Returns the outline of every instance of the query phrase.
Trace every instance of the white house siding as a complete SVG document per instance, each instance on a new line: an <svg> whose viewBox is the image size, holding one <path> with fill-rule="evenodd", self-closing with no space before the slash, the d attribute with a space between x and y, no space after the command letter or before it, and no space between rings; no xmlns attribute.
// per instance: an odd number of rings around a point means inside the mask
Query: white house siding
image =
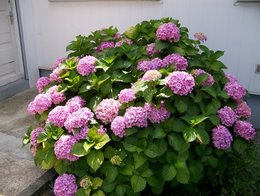
<svg viewBox="0 0 260 196"><path fill-rule="evenodd" d="M65 56L65 48L69 41L73 40L76 35L83 34L88 34L92 31L105 27L113 25L119 28L120 31L124 31L128 27L146 19L155 19L163 17L172 17L180 20L181 24L189 28L191 37L197 31L203 31L208 37L206 45L215 50L225 50L225 55L222 59L224 63L228 66L228 72L233 74L238 77L241 83L252 93L260 93L260 74L254 74L256 63L260 64L260 4L255 3L241 4L237 6L233 6L234 0L161 0L160 2L128 1L98 1L51 3L45 0L32 0L33 4L33 8L36 37L37 66L50 66L56 57Z"/></svg>

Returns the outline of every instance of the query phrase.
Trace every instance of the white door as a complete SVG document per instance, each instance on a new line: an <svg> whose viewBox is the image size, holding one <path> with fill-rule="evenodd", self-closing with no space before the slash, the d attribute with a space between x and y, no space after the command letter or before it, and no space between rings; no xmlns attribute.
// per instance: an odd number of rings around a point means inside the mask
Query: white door
<svg viewBox="0 0 260 196"><path fill-rule="evenodd" d="M23 77L23 71L21 59L21 55L18 55L20 51L19 35L17 29L18 25L17 24L17 20L15 10L15 1L11 0L0 0L0 86L2 86L15 81Z"/></svg>

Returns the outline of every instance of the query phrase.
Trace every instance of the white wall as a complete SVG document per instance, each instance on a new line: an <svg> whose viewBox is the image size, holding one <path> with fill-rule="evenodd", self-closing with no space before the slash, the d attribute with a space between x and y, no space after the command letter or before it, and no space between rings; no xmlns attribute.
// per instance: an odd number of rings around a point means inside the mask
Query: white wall
<svg viewBox="0 0 260 196"><path fill-rule="evenodd" d="M188 27L191 35L198 31L206 33L208 37L207 45L213 50L225 50L225 55L222 59L224 63L228 66L228 72L233 74L238 77L241 83L252 93L260 93L260 74L254 74L256 63L260 64L260 4L241 4L237 6L233 6L234 0L161 0L160 2L114 1L95 1L60 3L51 3L46 0L32 0L33 4L34 20L36 36L37 66L51 66L52 62L58 57L65 55L65 48L69 41L73 40L76 35L83 34L88 34L92 31L113 25L119 28L120 31L124 31L128 27L137 23L145 19L157 19L163 17L172 17L180 20L181 24Z"/></svg>

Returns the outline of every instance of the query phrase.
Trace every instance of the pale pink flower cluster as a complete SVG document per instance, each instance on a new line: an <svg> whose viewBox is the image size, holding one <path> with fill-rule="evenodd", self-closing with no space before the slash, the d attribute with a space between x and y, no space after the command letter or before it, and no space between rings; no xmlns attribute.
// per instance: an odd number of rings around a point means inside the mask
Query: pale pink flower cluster
<svg viewBox="0 0 260 196"><path fill-rule="evenodd" d="M125 38L121 40L117 42L116 41L115 47L119 47L123 45L124 43L128 45L132 45L133 43L133 41L127 38Z"/></svg>
<svg viewBox="0 0 260 196"><path fill-rule="evenodd" d="M194 85L195 87L195 83L194 79L191 74L189 74L183 71L174 71L176 72L172 72L166 79L167 79L167 84L170 88L174 94L181 95L179 96L187 95L192 92Z"/></svg>
<svg viewBox="0 0 260 196"><path fill-rule="evenodd" d="M240 117L250 118L251 114L251 109L247 104L245 101L243 101L239 103L238 104L235 110L236 114Z"/></svg>
<svg viewBox="0 0 260 196"><path fill-rule="evenodd" d="M164 61L159 58L154 58L154 59L146 61L139 61L137 65L137 69L143 71L155 70L159 69L166 66L164 66Z"/></svg>
<svg viewBox="0 0 260 196"><path fill-rule="evenodd" d="M47 95L48 93L51 97L53 103L57 105L66 100L66 98L65 94L58 91L59 87L57 85L53 85L55 86L50 87L46 93Z"/></svg>
<svg viewBox="0 0 260 196"><path fill-rule="evenodd" d="M97 51L100 52L104 50L105 49L114 48L115 46L114 42L110 41L103 41L105 42L101 42L99 46L97 47Z"/></svg>
<svg viewBox="0 0 260 196"><path fill-rule="evenodd" d="M72 98L67 101L65 106L67 107L69 112L71 113L75 112L81 108L85 105L86 101L79 96L76 96Z"/></svg>
<svg viewBox="0 0 260 196"><path fill-rule="evenodd" d="M202 74L206 74L207 75L207 79L206 80L202 82L202 86L212 86L214 83L215 82L213 76L205 71L201 69L195 69L194 72L194 76L196 77Z"/></svg>
<svg viewBox="0 0 260 196"><path fill-rule="evenodd" d="M38 113L40 114L49 109L49 106L50 108L52 104L52 100L50 95L48 94L38 94L34 99L32 102L30 102L27 108L27 110L30 115L36 115L34 114Z"/></svg>
<svg viewBox="0 0 260 196"><path fill-rule="evenodd" d="M245 121L240 120L235 123L234 128L235 133L236 133L243 138L247 140L251 140L255 137L256 133L256 132L251 123L246 121Z"/></svg>
<svg viewBox="0 0 260 196"><path fill-rule="evenodd" d="M120 103L127 103L132 101L136 99L134 90L130 88L129 89L125 89L121 90L118 96L118 99Z"/></svg>
<svg viewBox="0 0 260 196"><path fill-rule="evenodd" d="M97 105L95 113L96 117L96 118L100 120L105 124L111 123L116 116L118 116L119 109L121 105L120 102L113 99L104 99Z"/></svg>
<svg viewBox="0 0 260 196"><path fill-rule="evenodd" d="M136 107L132 106L128 108L127 108L125 113L124 116L126 128L130 128L134 126L141 127L139 128L144 128L148 126L148 119L147 110L146 112L145 108L138 106Z"/></svg>
<svg viewBox="0 0 260 196"><path fill-rule="evenodd" d="M83 76L86 76L92 73L96 72L95 64L97 61L97 59L95 57L91 56L86 56L82 58L81 58L78 63L77 68L78 73Z"/></svg>
<svg viewBox="0 0 260 196"><path fill-rule="evenodd" d="M56 141L54 145L54 152L58 160L59 159L66 159L70 161L74 161L78 160L78 157L77 157L71 153L72 148L77 142L77 140L73 137L75 136L67 135L63 135L59 138L60 139Z"/></svg>
<svg viewBox="0 0 260 196"><path fill-rule="evenodd" d="M212 138L214 146L218 149L222 149L225 150L229 148L230 148L231 144L233 140L233 138L231 134L225 126L220 125L214 128L213 127L212 134Z"/></svg>
<svg viewBox="0 0 260 196"><path fill-rule="evenodd" d="M148 44L146 48L146 51L149 56L152 56L160 53L161 51L156 49L155 47L155 43L150 43L152 44Z"/></svg>
<svg viewBox="0 0 260 196"><path fill-rule="evenodd" d="M111 124L111 129L113 133L117 136L121 138L125 136L126 122L125 118L121 116L116 116L118 117L114 118Z"/></svg>
<svg viewBox="0 0 260 196"><path fill-rule="evenodd" d="M200 32L196 32L194 35L195 38L203 42L207 41L207 37L204 33Z"/></svg>
<svg viewBox="0 0 260 196"><path fill-rule="evenodd" d="M66 58L64 57L59 57L61 58L57 58L54 63L52 67L52 69L56 69L58 66L59 68L59 66L62 62L66 60Z"/></svg>
<svg viewBox="0 0 260 196"><path fill-rule="evenodd" d="M162 74L157 70L149 70L147 71L146 71L142 78L143 81L152 81L160 79L162 76Z"/></svg>
<svg viewBox="0 0 260 196"><path fill-rule="evenodd" d="M237 115L236 114L231 107L227 106L224 107L219 110L218 111L218 116L220 119L222 124L227 126L229 127L233 125L237 119Z"/></svg>
<svg viewBox="0 0 260 196"><path fill-rule="evenodd" d="M226 83L224 87L224 89L231 98L237 101L241 100L245 95L246 94L246 90L245 89L239 82L235 81L231 81L227 83Z"/></svg>
<svg viewBox="0 0 260 196"><path fill-rule="evenodd" d="M30 142L33 147L37 147L38 144L37 143L38 136L41 135L39 134L45 131L44 128L40 127L38 127L32 131L30 135L31 137Z"/></svg>
<svg viewBox="0 0 260 196"><path fill-rule="evenodd" d="M66 174L66 173L56 178L54 185L54 192L55 196L75 196L75 195L77 191L77 185L75 176L71 174Z"/></svg>
<svg viewBox="0 0 260 196"><path fill-rule="evenodd" d="M170 23L165 23L160 26L159 27L156 32L156 35L157 39L167 41L174 42L172 43L177 42L180 40L180 31L178 27L173 23L169 22Z"/></svg>
<svg viewBox="0 0 260 196"><path fill-rule="evenodd" d="M70 112L69 112L67 107L65 106L57 106L49 112L47 121L55 125L55 126L62 127L63 127L65 122L70 114Z"/></svg>
<svg viewBox="0 0 260 196"><path fill-rule="evenodd" d="M69 115L64 124L65 128L70 132L73 133L77 132L74 130L81 128L86 127L88 123L94 116L90 109L86 108L80 108L78 111L74 112L73 113Z"/></svg>
<svg viewBox="0 0 260 196"><path fill-rule="evenodd" d="M74 131L73 133L74 137L77 141L81 140L86 139L87 134L89 130L89 128L88 127L84 127L82 128L78 131Z"/></svg>
<svg viewBox="0 0 260 196"><path fill-rule="evenodd" d="M50 79L47 77L40 77L37 82L36 86L38 90L39 93L42 93L45 87L50 83Z"/></svg>
<svg viewBox="0 0 260 196"><path fill-rule="evenodd" d="M182 71L186 70L188 66L188 63L187 59L182 56L181 55L177 53L172 53L174 54L171 54L167 56L163 59L164 65L165 67L170 65L173 64L175 65L177 71Z"/></svg>
<svg viewBox="0 0 260 196"><path fill-rule="evenodd" d="M151 104L147 103L145 103L144 107L147 112L147 116L150 122L153 123L159 123L163 122L169 118L171 113L167 109L163 103L158 108Z"/></svg>

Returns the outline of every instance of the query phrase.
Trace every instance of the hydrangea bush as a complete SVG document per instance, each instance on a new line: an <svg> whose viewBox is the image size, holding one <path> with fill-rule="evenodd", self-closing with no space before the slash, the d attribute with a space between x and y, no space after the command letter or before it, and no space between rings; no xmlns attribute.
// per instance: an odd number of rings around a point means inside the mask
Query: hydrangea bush
<svg viewBox="0 0 260 196"><path fill-rule="evenodd" d="M138 195L143 192L156 194L160 194L166 188L173 191L177 187L185 186L198 187L208 180L223 179L229 164L229 155L242 152L247 146L248 142L254 138L256 132L248 120L251 114L250 109L245 101L246 90L234 76L226 75L223 70L227 67L218 59L223 55L223 51L212 51L202 44L208 38L202 33L196 33L193 40L188 35L188 29L180 25L179 21L169 18L158 20L145 21L130 28L123 34L119 34L117 29L113 27L96 31L87 36L79 36L66 47L70 52L67 58L60 58L55 61L52 72L49 77L43 77L38 80L37 85L39 93L28 106L28 112L35 117L36 121L28 130L24 138L24 144L30 143L36 165L40 165L44 169L54 168L59 175L54 184L54 194L59 195Z"/></svg>

